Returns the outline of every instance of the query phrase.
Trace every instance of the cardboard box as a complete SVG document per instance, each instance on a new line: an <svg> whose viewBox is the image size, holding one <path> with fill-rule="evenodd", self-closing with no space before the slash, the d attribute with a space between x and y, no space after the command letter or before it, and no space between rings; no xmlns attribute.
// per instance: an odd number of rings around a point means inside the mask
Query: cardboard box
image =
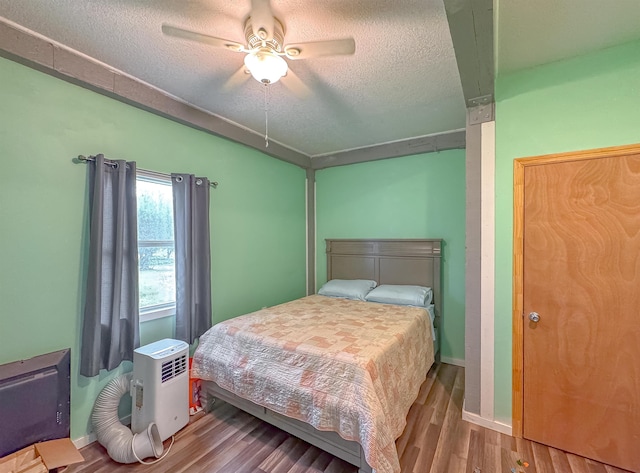
<svg viewBox="0 0 640 473"><path fill-rule="evenodd" d="M69 438L63 438L34 444L30 446L6 456L0 459L0 473L47 473L51 470L55 470L60 467L66 466L84 461L82 454L76 448Z"/></svg>

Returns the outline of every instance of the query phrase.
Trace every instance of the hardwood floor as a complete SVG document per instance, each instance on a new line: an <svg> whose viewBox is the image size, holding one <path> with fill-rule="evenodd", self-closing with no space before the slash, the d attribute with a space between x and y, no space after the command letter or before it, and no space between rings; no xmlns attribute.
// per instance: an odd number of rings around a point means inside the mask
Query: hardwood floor
<svg viewBox="0 0 640 473"><path fill-rule="evenodd" d="M464 389L464 368L439 363L432 368L407 418L407 427L397 443L403 473L550 473L625 473L621 470L522 439L518 439L460 420ZM152 466L136 464L124 465L113 462L97 442L81 449L86 461L68 468L65 473L147 472L168 473L357 473L356 468L322 451L223 402L217 402L212 412L194 421L176 435L175 443L166 458ZM528 467L518 465L518 460L529 463Z"/></svg>

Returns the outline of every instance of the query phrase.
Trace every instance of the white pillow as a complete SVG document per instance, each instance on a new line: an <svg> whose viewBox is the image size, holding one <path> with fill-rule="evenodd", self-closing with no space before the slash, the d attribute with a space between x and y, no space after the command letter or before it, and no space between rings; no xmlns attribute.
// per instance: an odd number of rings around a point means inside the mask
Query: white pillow
<svg viewBox="0 0 640 473"><path fill-rule="evenodd" d="M344 298L364 301L367 294L377 285L376 281L370 280L349 280L333 279L323 285L318 292L318 294L327 296Z"/></svg>
<svg viewBox="0 0 640 473"><path fill-rule="evenodd" d="M433 296L432 289L428 287L408 285L380 285L366 295L366 300L372 302L387 303L392 304L425 307L431 304Z"/></svg>

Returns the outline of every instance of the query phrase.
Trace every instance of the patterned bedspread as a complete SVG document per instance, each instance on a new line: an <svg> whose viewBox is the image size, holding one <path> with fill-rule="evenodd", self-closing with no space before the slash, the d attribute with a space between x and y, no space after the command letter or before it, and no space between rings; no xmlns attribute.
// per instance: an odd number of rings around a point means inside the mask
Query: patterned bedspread
<svg viewBox="0 0 640 473"><path fill-rule="evenodd" d="M313 295L216 324L200 338L200 343L194 355L194 376L215 381L218 385L244 398L282 414L309 423L318 429L335 431L347 440L354 440L361 444L368 463L378 473L399 473L400 468L395 441L404 430L407 414L434 359L434 353L429 314L424 309L341 299Z"/></svg>

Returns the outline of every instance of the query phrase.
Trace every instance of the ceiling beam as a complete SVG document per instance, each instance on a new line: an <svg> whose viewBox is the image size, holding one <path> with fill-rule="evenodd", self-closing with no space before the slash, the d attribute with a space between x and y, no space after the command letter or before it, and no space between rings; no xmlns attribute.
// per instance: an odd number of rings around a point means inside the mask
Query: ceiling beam
<svg viewBox="0 0 640 473"><path fill-rule="evenodd" d="M311 157L311 165L314 170L330 167L346 165L391 158L453 149L465 148L465 129L435 134L388 143L328 154Z"/></svg>
<svg viewBox="0 0 640 473"><path fill-rule="evenodd" d="M465 99L467 107L471 107L488 104L494 101L494 66L493 43L493 0L444 0L445 7Z"/></svg>
<svg viewBox="0 0 640 473"><path fill-rule="evenodd" d="M0 17L0 56L4 57L66 81L187 126L246 145L268 155L306 169L310 167L310 159L307 155L273 141L266 148L264 137L220 117L195 107L143 82L136 80L82 54L55 43L41 36L6 23Z"/></svg>

